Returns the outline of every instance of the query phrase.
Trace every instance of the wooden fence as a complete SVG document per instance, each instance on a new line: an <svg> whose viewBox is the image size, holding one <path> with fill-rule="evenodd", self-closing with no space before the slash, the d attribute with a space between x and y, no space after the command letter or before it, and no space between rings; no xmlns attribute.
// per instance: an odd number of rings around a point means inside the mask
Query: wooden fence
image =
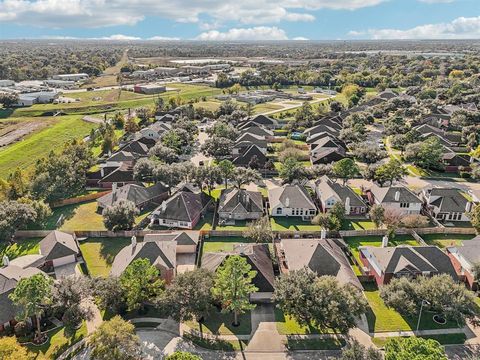
<svg viewBox="0 0 480 360"><path fill-rule="evenodd" d="M51 204L51 207L54 208L69 205L81 203L97 199L111 192L111 190L106 190L108 191L102 191L89 194L72 198L62 200Z"/></svg>

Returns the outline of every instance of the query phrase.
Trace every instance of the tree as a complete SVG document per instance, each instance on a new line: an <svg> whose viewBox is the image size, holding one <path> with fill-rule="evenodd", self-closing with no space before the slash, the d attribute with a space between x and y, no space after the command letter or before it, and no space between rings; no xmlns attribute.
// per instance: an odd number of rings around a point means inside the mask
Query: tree
<svg viewBox="0 0 480 360"><path fill-rule="evenodd" d="M477 233L480 234L480 205L478 204L477 204L473 206L471 212L469 213L469 217L473 227L474 227ZM0 223L1 225L1 221L0 219Z"/></svg>
<svg viewBox="0 0 480 360"><path fill-rule="evenodd" d="M227 258L217 270L212 291L213 296L221 303L222 310L228 312L233 312L234 316L234 320L233 324L236 326L239 324L237 316L245 311L253 309L255 305L251 304L249 300L250 294L257 292L258 288L251 282L258 272L251 270L251 265L247 263L246 259L237 255L232 255Z"/></svg>
<svg viewBox="0 0 480 360"><path fill-rule="evenodd" d="M135 218L139 212L135 205L132 201L121 199L115 203L105 208L102 213L103 219L104 224L107 229L112 231L125 230L131 229L135 223Z"/></svg>
<svg viewBox="0 0 480 360"><path fill-rule="evenodd" d="M345 185L348 180L359 174L359 169L355 162L351 159L349 158L345 158L334 163L332 169L334 176L339 177L337 178L343 179L343 184Z"/></svg>
<svg viewBox="0 0 480 360"><path fill-rule="evenodd" d="M18 168L8 176L8 200L15 200L24 196L27 195L29 188L28 190L29 185L26 177L24 172Z"/></svg>
<svg viewBox="0 0 480 360"><path fill-rule="evenodd" d="M90 291L90 287L87 279L83 277L73 276L61 278L54 285L52 291L53 306L59 309L63 314L62 320L67 328L72 329L81 323L82 320L88 320L92 318L92 313L90 309L84 306L81 306L81 302L89 296Z"/></svg>
<svg viewBox="0 0 480 360"><path fill-rule="evenodd" d="M140 127L135 120L136 119L132 117L128 117L125 123L124 128L125 132L130 134L134 134L136 132L140 130Z"/></svg>
<svg viewBox="0 0 480 360"><path fill-rule="evenodd" d="M447 360L444 347L437 341L432 339L425 339L418 337L409 337L405 338L393 338L388 340L385 346L385 360L394 360L417 359L440 360Z"/></svg>
<svg viewBox="0 0 480 360"><path fill-rule="evenodd" d="M152 181L154 177L154 173L157 165L157 161L146 158L140 158L135 164L133 171L135 180L142 182L143 181L147 181L151 182Z"/></svg>
<svg viewBox="0 0 480 360"><path fill-rule="evenodd" d="M160 272L155 266L151 265L149 259L137 259L132 262L125 270L120 277L120 284L123 291L128 311L134 310L143 309L146 302L149 301L155 301L162 295L164 287L164 282L160 277Z"/></svg>
<svg viewBox="0 0 480 360"><path fill-rule="evenodd" d="M109 276L107 277L95 277L91 279L90 284L91 292L96 304L100 309L105 311L109 310L113 313L118 313L122 311L125 307L124 294L118 277Z"/></svg>
<svg viewBox="0 0 480 360"><path fill-rule="evenodd" d="M216 136L212 136L212 137L206 140L201 149L203 153L216 159L220 159L229 156L231 153L233 148L234 142L228 138Z"/></svg>
<svg viewBox="0 0 480 360"><path fill-rule="evenodd" d="M23 346L19 344L15 336L7 337L0 337L0 359L7 360L28 360L33 358L33 354L28 351L27 347Z"/></svg>
<svg viewBox="0 0 480 360"><path fill-rule="evenodd" d="M184 164L178 163L174 163L170 164L157 164L154 169L154 173L153 174L155 181L163 183L168 186L170 192L173 187L183 181L185 177L186 172L186 168Z"/></svg>
<svg viewBox="0 0 480 360"><path fill-rule="evenodd" d="M18 307L19 311L18 315L19 319L24 320L34 316L36 319L36 325L37 329L36 334L36 340L41 343L42 337L40 323L40 318L45 310L46 306L50 305L52 301L52 289L53 279L41 273L25 278L21 279L14 290L9 296L10 300Z"/></svg>
<svg viewBox="0 0 480 360"><path fill-rule="evenodd" d="M250 183L253 182L261 180L261 176L259 172L256 170L242 167L238 167L236 168L235 168L231 176L232 181L234 182L237 189L241 189L242 186Z"/></svg>
<svg viewBox="0 0 480 360"><path fill-rule="evenodd" d="M35 216L29 220L29 224L34 225L40 227L44 227L48 219L52 214L51 207L42 200L35 200L29 197L23 197L17 200L19 203L28 205L32 207L35 212Z"/></svg>
<svg viewBox="0 0 480 360"><path fill-rule="evenodd" d="M213 285L213 273L202 268L200 268L177 275L167 289L164 297L160 302L164 305L170 316L177 321L182 322L193 320L198 321L208 314L212 307L212 296L211 289Z"/></svg>
<svg viewBox="0 0 480 360"><path fill-rule="evenodd" d="M398 159L392 159L387 162L377 167L374 172L373 180L378 182L382 187L387 181L391 186L394 181L399 181L408 174L407 170Z"/></svg>
<svg viewBox="0 0 480 360"><path fill-rule="evenodd" d="M150 157L155 157L159 160L168 164L170 164L178 161L178 156L174 150L170 148L163 145L162 143L158 142L151 148L150 148L148 153Z"/></svg>
<svg viewBox="0 0 480 360"><path fill-rule="evenodd" d="M387 235L390 240L391 240L395 237L396 231L401 223L402 218L403 216L401 212L395 208L387 207L384 212L383 219L383 223L386 225L387 229Z"/></svg>
<svg viewBox="0 0 480 360"><path fill-rule="evenodd" d="M220 168L217 166L204 166L198 168L195 176L198 183L203 186L204 185L207 187L209 195L211 195L211 192L214 188L216 184L221 184L222 180L222 176Z"/></svg>
<svg viewBox="0 0 480 360"><path fill-rule="evenodd" d="M340 221L336 217L329 213L319 213L311 220L312 224L319 225L321 228L332 231L336 231L340 230L342 225Z"/></svg>
<svg viewBox="0 0 480 360"><path fill-rule="evenodd" d="M376 204L371 207L371 208L369 212L369 216L376 228L378 228L383 225L383 223L385 219L385 208L380 205Z"/></svg>
<svg viewBox="0 0 480 360"><path fill-rule="evenodd" d="M123 129L125 124L125 117L122 113L118 112L116 112L112 120L113 125L118 129Z"/></svg>
<svg viewBox="0 0 480 360"><path fill-rule="evenodd" d="M265 216L253 221L248 224L248 228L243 234L244 238L249 238L253 240L257 243L267 243L271 242L274 238L274 236L268 216Z"/></svg>
<svg viewBox="0 0 480 360"><path fill-rule="evenodd" d="M405 154L405 159L412 162L416 165L422 168L427 169L440 169L443 167L442 160L444 149L438 138L434 137L430 137L424 141L411 144L406 147Z"/></svg>
<svg viewBox="0 0 480 360"><path fill-rule="evenodd" d="M360 161L365 163L370 164L374 163L386 157L387 155L386 151L380 149L377 144L370 142L361 142L363 143L358 143L353 147L352 152L355 158Z"/></svg>
<svg viewBox="0 0 480 360"><path fill-rule="evenodd" d="M283 181L285 183L290 183L295 179L299 180L306 177L306 170L304 166L298 161L294 158L287 158L281 166L279 172L279 176Z"/></svg>
<svg viewBox="0 0 480 360"><path fill-rule="evenodd" d="M354 341L349 342L347 346L343 348L340 360L382 360L383 358L379 351L372 347L367 348L356 340L352 340Z"/></svg>
<svg viewBox="0 0 480 360"><path fill-rule="evenodd" d="M335 277L331 276L322 276L318 277L310 270L305 268L281 275L276 281L275 285L274 300L278 303L278 307L287 315L292 316L301 326L312 326L319 329L324 330L328 329L343 333L356 326L356 318L365 312L367 307L367 303L363 296L351 284L341 285Z"/></svg>
<svg viewBox="0 0 480 360"><path fill-rule="evenodd" d="M228 181L231 177L232 176L235 169L235 166L231 161L227 160L223 160L218 163L218 167L222 176L224 180L224 185L227 190L228 187Z"/></svg>
<svg viewBox="0 0 480 360"><path fill-rule="evenodd" d="M408 214L410 215L406 215L401 218L401 223L404 227L409 228L419 228L426 227L429 225L429 221L427 217L417 214Z"/></svg>
<svg viewBox="0 0 480 360"><path fill-rule="evenodd" d="M89 337L88 344L91 349L91 357L95 360L134 360L139 358L140 352L140 341L138 337L135 333L135 326L129 322L124 320L119 316L115 316L111 319L103 322L91 336Z"/></svg>
<svg viewBox="0 0 480 360"><path fill-rule="evenodd" d="M227 138L233 141L235 141L239 136L239 131L232 125L224 121L217 121L212 127L208 128L207 128L206 132L213 137L213 136Z"/></svg>
<svg viewBox="0 0 480 360"><path fill-rule="evenodd" d="M31 220L36 218L37 214L35 210L31 204L27 204L16 201L2 201L0 204L0 240L10 240L13 236L17 230L25 228L31 221Z"/></svg>
<svg viewBox="0 0 480 360"><path fill-rule="evenodd" d="M203 360L198 356L187 352L181 351L176 351L166 357L165 356L165 360Z"/></svg>
<svg viewBox="0 0 480 360"><path fill-rule="evenodd" d="M18 94L14 93L7 93L4 92L0 93L0 104L2 104L4 108L9 108L18 103L19 99L19 98Z"/></svg>

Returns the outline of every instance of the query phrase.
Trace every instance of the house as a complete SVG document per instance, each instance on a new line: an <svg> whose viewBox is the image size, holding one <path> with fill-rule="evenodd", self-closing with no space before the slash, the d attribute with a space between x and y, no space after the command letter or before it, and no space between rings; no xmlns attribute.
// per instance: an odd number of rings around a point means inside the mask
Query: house
<svg viewBox="0 0 480 360"><path fill-rule="evenodd" d="M278 121L265 115L258 115L248 121L251 123L253 123L258 126L262 126L268 129L273 130L279 127L278 122ZM244 127L240 126L241 130L242 129Z"/></svg>
<svg viewBox="0 0 480 360"><path fill-rule="evenodd" d="M457 275L448 255L436 246L413 246L379 247L367 246L359 248L360 256L360 260L364 266L367 273L374 278L378 286L388 284L392 278L406 277L413 278L420 276L431 276L441 274L448 274L457 281Z"/></svg>
<svg viewBox="0 0 480 360"><path fill-rule="evenodd" d="M140 184L128 184L118 188L114 183L111 192L97 199L97 211L102 212L106 207L114 204L121 200L127 200L133 202L137 209L141 210L152 204L159 204L164 200L168 198L168 188L160 182L147 188Z"/></svg>
<svg viewBox="0 0 480 360"><path fill-rule="evenodd" d="M252 270L257 272L256 276L253 278L252 283L258 288L258 292L250 295L250 300L259 302L270 301L274 290L274 280L275 280L272 262L270 256L268 244L239 244L234 246L233 251L229 252L207 252L202 256L201 267L211 271L215 272L218 268L229 256L236 255L240 256L246 259Z"/></svg>
<svg viewBox="0 0 480 360"><path fill-rule="evenodd" d="M343 147L340 146L336 147L317 147L313 149L310 153L310 160L312 165L325 164L330 164L343 159L346 157L345 150Z"/></svg>
<svg viewBox="0 0 480 360"><path fill-rule="evenodd" d="M451 221L469 221L467 214L472 209L472 203L463 192L455 188L432 188L426 189L422 193L425 200L427 209L429 210L433 217L440 221L450 222Z"/></svg>
<svg viewBox="0 0 480 360"><path fill-rule="evenodd" d="M60 231L54 230L41 240L39 244L40 249L39 254L43 256L44 267L48 267L52 266L54 268L69 264L73 264L77 262L77 258L80 254L79 246L78 246L75 235L70 234Z"/></svg>
<svg viewBox="0 0 480 360"><path fill-rule="evenodd" d="M260 192L234 188L230 188L222 191L219 201L217 213L220 220L228 221L229 220L252 220L262 218L264 210L262 196Z"/></svg>
<svg viewBox="0 0 480 360"><path fill-rule="evenodd" d="M398 94L392 90L390 89L385 89L384 91L380 92L377 96L382 99L386 100L390 100L398 97Z"/></svg>
<svg viewBox="0 0 480 360"><path fill-rule="evenodd" d="M138 182L134 178L133 166L133 162L125 161L127 162L122 162L116 167L101 167L101 178L98 182L98 185L103 188L111 189L114 185L114 184L118 187L128 184L134 183Z"/></svg>
<svg viewBox="0 0 480 360"><path fill-rule="evenodd" d="M282 239L277 247L277 252L279 256L280 268L282 273L286 273L307 268L312 271L318 276L322 276L327 275L336 277L341 284L349 284L360 290L363 290L362 286L350 265L348 260L342 249L341 240L325 239Z"/></svg>
<svg viewBox="0 0 480 360"><path fill-rule="evenodd" d="M470 156L457 154L453 152L448 152L442 155L442 161L445 166L445 172L457 172L463 169L468 171L470 168L472 159Z"/></svg>
<svg viewBox="0 0 480 360"><path fill-rule="evenodd" d="M56 80L75 81L89 80L89 75L85 73L76 73L74 74L60 74L52 76L52 79Z"/></svg>
<svg viewBox="0 0 480 360"><path fill-rule="evenodd" d="M17 322L15 319L18 310L8 296L13 293L18 282L22 279L30 277L37 274L43 274L48 276L39 269L34 267L22 268L18 266L10 264L4 266L0 268L0 332L13 327Z"/></svg>
<svg viewBox="0 0 480 360"><path fill-rule="evenodd" d="M149 147L144 143L137 140L134 140L121 147L119 150L129 152L133 154L137 154L141 157L146 156L148 155Z"/></svg>
<svg viewBox="0 0 480 360"><path fill-rule="evenodd" d="M151 215L151 225L157 225L172 228L193 229L205 214L212 199L203 193L195 193L187 191L180 191L161 203L161 205L154 210Z"/></svg>
<svg viewBox="0 0 480 360"><path fill-rule="evenodd" d="M244 133L239 137L235 143L232 150L232 155L236 156L241 154L252 145L256 145L265 155L267 151L267 141L264 136L261 136L249 133Z"/></svg>
<svg viewBox="0 0 480 360"><path fill-rule="evenodd" d="M148 259L150 263L158 269L161 277L166 283L170 283L178 272L194 269L195 255L198 238L192 237L185 233L172 233L170 234L147 234L142 242L138 242L135 236L132 237L131 244L123 248L116 256L112 264L111 273L112 276L120 276L127 267L134 261L138 259ZM182 270L179 265L183 265ZM189 264L184 264L189 261Z"/></svg>
<svg viewBox="0 0 480 360"><path fill-rule="evenodd" d="M459 278L463 278L468 287L473 291L477 291L479 288L477 279L474 273L474 266L480 262L480 236L471 240L465 241L460 246L451 246L446 248L447 253L454 267Z"/></svg>
<svg viewBox="0 0 480 360"><path fill-rule="evenodd" d="M254 126L249 127L242 130L241 129L241 134L251 134L265 138L271 138L274 136L273 131L267 129L261 126L259 126L254 123L253 122Z"/></svg>
<svg viewBox="0 0 480 360"><path fill-rule="evenodd" d="M307 139L317 134L326 132L327 133L332 135L336 138L339 134L341 132L337 129L327 125L321 124L320 124L304 131L305 136L306 134Z"/></svg>
<svg viewBox="0 0 480 360"><path fill-rule="evenodd" d="M317 133L313 135L306 138L306 142L307 144L311 144L323 138L327 137L334 138L334 139L337 138L337 135L327 131L322 132L318 133Z"/></svg>
<svg viewBox="0 0 480 360"><path fill-rule="evenodd" d="M243 152L242 152L236 157L232 161L233 164L238 167L255 167L259 169L265 168L265 166L268 161L268 159L264 152L257 146L252 144Z"/></svg>
<svg viewBox="0 0 480 360"><path fill-rule="evenodd" d="M338 202L342 203L345 207L345 214L348 216L353 216L358 215L365 216L367 209L367 205L359 195L349 187L331 180L326 176L322 176L315 184L315 191L322 207L322 211L327 212Z"/></svg>
<svg viewBox="0 0 480 360"><path fill-rule="evenodd" d="M395 209L396 210L403 214L420 214L422 206L422 200L417 197L412 191L405 187L399 185L387 187L379 187L378 185L374 184L366 193L368 199L371 205L377 204L387 208Z"/></svg>
<svg viewBox="0 0 480 360"><path fill-rule="evenodd" d="M310 150L312 152L317 148L323 148L327 147L336 148L341 147L345 149L346 148L344 142L341 141L336 138L328 136L327 136L320 138L309 144Z"/></svg>
<svg viewBox="0 0 480 360"><path fill-rule="evenodd" d="M163 122L159 121L156 121L156 122L149 126L142 129L137 132L137 138L145 138L152 139L156 141L160 139L164 132L165 132L171 129L171 125L168 123Z"/></svg>
<svg viewBox="0 0 480 360"><path fill-rule="evenodd" d="M311 220L316 215L317 211L315 204L307 190L302 186L295 184L293 185L286 185L268 190L268 196L270 207L270 215L274 217L301 217L303 221Z"/></svg>

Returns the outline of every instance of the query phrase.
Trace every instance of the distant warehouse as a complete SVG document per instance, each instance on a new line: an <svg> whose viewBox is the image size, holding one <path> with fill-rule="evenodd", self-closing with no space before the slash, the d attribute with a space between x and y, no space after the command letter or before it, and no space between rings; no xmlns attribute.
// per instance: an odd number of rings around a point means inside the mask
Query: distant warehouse
<svg viewBox="0 0 480 360"><path fill-rule="evenodd" d="M134 91L135 93L148 94L156 94L166 92L166 87L165 85L153 84L141 84L139 85L135 85L134 87Z"/></svg>
<svg viewBox="0 0 480 360"><path fill-rule="evenodd" d="M85 73L77 73L73 74L60 74L52 76L52 79L55 80L74 81L80 81L89 79L89 75Z"/></svg>

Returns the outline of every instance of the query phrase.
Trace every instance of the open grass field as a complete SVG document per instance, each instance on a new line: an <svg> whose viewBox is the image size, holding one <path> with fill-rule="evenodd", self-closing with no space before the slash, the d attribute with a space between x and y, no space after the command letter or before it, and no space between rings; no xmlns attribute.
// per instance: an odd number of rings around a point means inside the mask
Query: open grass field
<svg viewBox="0 0 480 360"><path fill-rule="evenodd" d="M418 316L410 317L403 316L394 310L386 306L380 297L378 288L374 284L363 285L365 289L364 293L369 303L369 308L367 312L367 318L370 331L375 332L404 331L415 330L417 324ZM423 330L440 329L457 328L456 323L450 321L443 325L438 324L433 321L433 313L424 310L420 323L420 329Z"/></svg>
<svg viewBox="0 0 480 360"><path fill-rule="evenodd" d="M80 243L80 248L87 266L89 272L91 276L107 276L110 272L111 266L115 257L120 250L131 243L131 238L90 238Z"/></svg>
<svg viewBox="0 0 480 360"><path fill-rule="evenodd" d="M39 253L39 243L42 238L32 238L30 239L18 239L16 243L9 245L4 242L0 243L0 259L5 255L11 260L24 255L37 254Z"/></svg>
<svg viewBox="0 0 480 360"><path fill-rule="evenodd" d="M39 130L28 135L22 140L0 150L0 177L5 178L18 167L24 170L30 168L39 159L45 156L52 150L57 151L62 148L65 143L73 139L80 139L87 135L97 125L81 120L81 116L61 116L59 117L53 117L48 119L48 125Z"/></svg>
<svg viewBox="0 0 480 360"><path fill-rule="evenodd" d="M359 261L359 252L358 248L361 246L371 246L380 247L382 244L382 236L359 236L355 237L344 237L345 242L347 243L351 251L355 258ZM397 235L393 240L389 241L388 245L393 247L401 245L411 245L413 246L418 245L417 241L409 235Z"/></svg>
<svg viewBox="0 0 480 360"><path fill-rule="evenodd" d="M87 329L85 321L81 327L72 334L66 334L64 329L66 328L62 327L48 331L49 339L45 344L40 346L36 346L31 344L26 346L30 351L34 353L35 360L44 360L57 358L61 354L67 349L82 339L87 336Z"/></svg>
<svg viewBox="0 0 480 360"><path fill-rule="evenodd" d="M206 317L204 323L199 323L193 320L185 323L191 328L207 334L230 335L248 335L252 332L251 325L251 315L249 311L239 316L239 326L233 326L234 316L230 313L222 313L218 310L214 310Z"/></svg>
<svg viewBox="0 0 480 360"><path fill-rule="evenodd" d="M320 231L321 227L318 225L313 225L308 221L304 221L300 218L291 217L287 218L275 217L271 217L271 226L273 231Z"/></svg>
<svg viewBox="0 0 480 360"><path fill-rule="evenodd" d="M461 245L461 242L471 240L475 235L461 234L426 234L421 236L427 244L437 246L441 248L445 248L449 246L455 246Z"/></svg>

